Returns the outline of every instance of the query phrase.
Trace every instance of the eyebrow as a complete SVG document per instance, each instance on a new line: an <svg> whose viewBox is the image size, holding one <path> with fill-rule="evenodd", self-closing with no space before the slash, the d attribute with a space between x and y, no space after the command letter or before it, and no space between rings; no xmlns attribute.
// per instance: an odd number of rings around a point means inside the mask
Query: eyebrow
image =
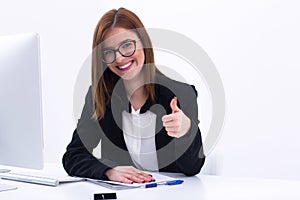
<svg viewBox="0 0 300 200"><path fill-rule="evenodd" d="M110 47L104 47L103 50L107 50L116 49L120 47L120 45L121 45L126 42L134 40L137 41L137 39L126 39L118 43L116 48Z"/></svg>

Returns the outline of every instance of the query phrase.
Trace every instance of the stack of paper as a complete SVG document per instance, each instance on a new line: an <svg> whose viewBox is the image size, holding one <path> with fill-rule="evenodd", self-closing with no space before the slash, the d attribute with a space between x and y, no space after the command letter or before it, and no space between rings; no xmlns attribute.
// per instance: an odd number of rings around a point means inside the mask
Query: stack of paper
<svg viewBox="0 0 300 200"><path fill-rule="evenodd" d="M155 180L155 182L147 183L135 183L129 184L112 181L99 180L95 179L86 179L86 180L99 185L106 187L110 189L117 190L131 189L136 188L146 188L155 187L159 185L177 185L182 183L183 182L182 180L178 180L174 178L157 173L151 173Z"/></svg>

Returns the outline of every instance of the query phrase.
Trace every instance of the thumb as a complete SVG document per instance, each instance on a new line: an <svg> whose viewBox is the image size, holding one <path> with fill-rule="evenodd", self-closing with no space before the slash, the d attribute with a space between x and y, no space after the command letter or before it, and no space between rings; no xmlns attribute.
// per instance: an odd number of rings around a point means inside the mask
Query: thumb
<svg viewBox="0 0 300 200"><path fill-rule="evenodd" d="M172 113L175 113L180 111L180 110L177 105L177 97L175 97L171 100L170 104L171 110L172 108Z"/></svg>

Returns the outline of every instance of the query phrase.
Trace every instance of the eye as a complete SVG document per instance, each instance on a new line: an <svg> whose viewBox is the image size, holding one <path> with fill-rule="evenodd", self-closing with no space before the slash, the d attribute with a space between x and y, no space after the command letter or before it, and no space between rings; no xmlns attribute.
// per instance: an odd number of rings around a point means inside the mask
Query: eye
<svg viewBox="0 0 300 200"><path fill-rule="evenodd" d="M108 49L103 51L103 56L109 56L115 53L113 52L115 51Z"/></svg>
<svg viewBox="0 0 300 200"><path fill-rule="evenodd" d="M127 42L123 43L120 47L122 49L129 49L133 48L134 44L132 41Z"/></svg>

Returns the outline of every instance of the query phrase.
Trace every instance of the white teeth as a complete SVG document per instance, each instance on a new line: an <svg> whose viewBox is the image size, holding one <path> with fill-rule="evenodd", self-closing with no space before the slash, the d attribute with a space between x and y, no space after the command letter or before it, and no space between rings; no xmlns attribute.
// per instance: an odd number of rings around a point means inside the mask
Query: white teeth
<svg viewBox="0 0 300 200"><path fill-rule="evenodd" d="M121 69L124 69L130 66L131 64L131 62L128 63L122 66L117 66Z"/></svg>

